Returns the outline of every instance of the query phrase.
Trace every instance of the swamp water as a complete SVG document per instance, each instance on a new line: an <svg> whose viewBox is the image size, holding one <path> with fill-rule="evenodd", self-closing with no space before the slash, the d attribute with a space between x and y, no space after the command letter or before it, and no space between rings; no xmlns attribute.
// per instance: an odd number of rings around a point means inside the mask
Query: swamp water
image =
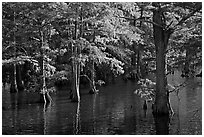
<svg viewBox="0 0 204 137"><path fill-rule="evenodd" d="M44 107L43 104L27 104L22 101L22 96L14 94L10 94L7 90L2 90L2 134L53 134L57 135L64 134L70 135L77 134L84 134L82 135L91 134L98 135L103 134L107 135L110 134L129 135L133 134L142 135L148 135L155 134L162 130L168 134L202 134L202 78L181 78L179 71L168 77L168 83L174 85L178 85L187 80L188 85L180 90L178 96L174 93L170 94L171 105L175 113L170 119L170 123L161 123L153 117L151 107L151 103L147 103L148 107L146 111L143 110L143 104L144 100L134 94L134 90L139 86L134 82L128 82L126 83L121 80L116 81L116 83L105 86L99 87L99 93L92 95L88 94L88 89L81 89L81 103L71 103L68 95L68 91L62 90L52 94L53 102L50 106ZM164 129L161 129L165 126L168 126Z"/></svg>

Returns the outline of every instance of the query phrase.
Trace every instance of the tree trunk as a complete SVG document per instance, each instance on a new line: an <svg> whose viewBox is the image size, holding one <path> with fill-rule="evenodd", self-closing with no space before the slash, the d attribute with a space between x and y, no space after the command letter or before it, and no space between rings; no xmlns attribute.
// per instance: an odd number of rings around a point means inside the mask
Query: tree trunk
<svg viewBox="0 0 204 137"><path fill-rule="evenodd" d="M91 74L90 87L91 88L89 92L91 94L97 93L95 82L95 73L94 60L92 60L91 63ZM93 44L95 41L95 31L94 29L93 36Z"/></svg>
<svg viewBox="0 0 204 137"><path fill-rule="evenodd" d="M76 59L77 52L77 48L78 47L74 46L74 51L73 49L74 55L74 57L72 63L73 63L72 66L73 75L72 90L72 96L71 101L74 102L80 102L79 86L79 75L80 77L79 72L80 74L79 70L80 72L80 66Z"/></svg>
<svg viewBox="0 0 204 137"><path fill-rule="evenodd" d="M18 91L23 91L25 87L24 86L24 81L22 79L22 65L16 65L16 79Z"/></svg>
<svg viewBox="0 0 204 137"><path fill-rule="evenodd" d="M91 94L97 93L95 82L95 72L94 65L94 61L92 61L91 64L91 74L90 87L91 88L89 92Z"/></svg>
<svg viewBox="0 0 204 137"><path fill-rule="evenodd" d="M136 66L136 61L137 55L136 44L134 42L132 45L132 49L134 53L132 55L132 59L131 63L135 70Z"/></svg>
<svg viewBox="0 0 204 137"><path fill-rule="evenodd" d="M11 69L13 69L11 75L11 83L10 92L11 92L13 93L18 92L17 82L16 73L16 64L13 64L13 68Z"/></svg>
<svg viewBox="0 0 204 137"><path fill-rule="evenodd" d="M186 56L184 68L184 73L183 71L184 75L184 76L188 76L190 69L189 71L190 63L190 59L191 57L190 52L191 52L189 47L187 47L186 50Z"/></svg>
<svg viewBox="0 0 204 137"><path fill-rule="evenodd" d="M79 90L81 89L79 89L80 83L80 71L81 67L80 63L79 59L80 61L81 51L81 45L74 45L73 49L73 53L72 58L73 56L72 63L73 80L72 85L72 97L71 101L74 102L80 102L80 94ZM79 36L82 37L83 35L83 31L82 33L83 27L83 17L82 19L83 10L81 6L81 15L80 17L81 21L80 34ZM78 20L76 16L75 25L75 29L74 40L77 40L78 36L77 30L78 30ZM76 8L76 12L78 12L78 8Z"/></svg>
<svg viewBox="0 0 204 137"><path fill-rule="evenodd" d="M81 52L79 47L78 46L80 45L72 45L73 50L72 53L73 51L72 55L73 59L72 60L72 74L73 78L72 87L72 96L71 101L74 102L80 102L79 86L80 84L80 63L81 62L77 61L77 55L78 57L80 56L80 52ZM75 36L74 38L76 41L77 37L77 21L75 21Z"/></svg>
<svg viewBox="0 0 204 137"><path fill-rule="evenodd" d="M137 70L136 68L137 72L137 77L140 78L141 78L140 64L140 45L138 45L137 54Z"/></svg>
<svg viewBox="0 0 204 137"><path fill-rule="evenodd" d="M44 41L43 32L44 31L40 30L41 42L41 62L40 60L41 66L40 64L41 69L42 81L41 80L42 84L42 88L41 86L42 92L40 93L42 93L44 101L44 103L47 103L46 93L47 91L45 77L45 66L44 51Z"/></svg>
<svg viewBox="0 0 204 137"><path fill-rule="evenodd" d="M141 48L140 50L141 44L139 44L137 50L137 75L140 80L141 76L141 71L140 70L141 66L139 65L141 65L140 62L141 56L140 52ZM141 9L140 13L141 12L140 14L140 18L144 17L143 16L143 10L144 10L142 6ZM139 27L142 28L142 21L140 21L140 23ZM136 28L136 24L135 22L135 26Z"/></svg>
<svg viewBox="0 0 204 137"><path fill-rule="evenodd" d="M154 22L159 25L153 25L154 37L154 41L156 48L156 92L155 103L153 107L153 113L158 115L159 114L169 114L169 99L168 92L166 88L167 82L165 66L166 66L166 61L165 63L166 57L165 52L167 48L169 38L171 34L171 31L169 30L164 30L162 26L163 26L164 23L162 19L162 13L159 9L153 12L153 22ZM154 4L153 2L154 6L158 6L155 2Z"/></svg>
<svg viewBox="0 0 204 137"><path fill-rule="evenodd" d="M11 79L12 79L11 83L10 92L14 93L12 92L18 92L23 91L25 87L24 88L24 83L22 79L22 74L21 73L22 69L21 71L21 66L16 64L14 64L12 68L12 72Z"/></svg>
<svg viewBox="0 0 204 137"><path fill-rule="evenodd" d="M12 74L13 76L10 89L10 92L18 92L17 81L17 76L16 72L17 74L16 65L14 62L13 73ZM14 9L14 17L13 15L14 19L14 26L15 24L14 29L14 41L13 39L14 43L14 56L16 59L16 42L15 33L16 29L15 14L16 14L15 11L15 6Z"/></svg>
<svg viewBox="0 0 204 137"><path fill-rule="evenodd" d="M47 103L46 96L47 88L46 87L45 74L45 70L44 65L45 67L44 60L44 56L43 59L43 63L42 67L43 65L42 71L43 69L43 73L42 77L43 75L42 80L43 83L42 92L44 100L44 103Z"/></svg>

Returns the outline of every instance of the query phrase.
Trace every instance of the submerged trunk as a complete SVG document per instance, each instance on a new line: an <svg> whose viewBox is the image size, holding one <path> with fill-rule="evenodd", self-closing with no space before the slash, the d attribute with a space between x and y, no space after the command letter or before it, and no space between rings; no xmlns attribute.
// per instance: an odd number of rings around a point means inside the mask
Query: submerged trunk
<svg viewBox="0 0 204 137"><path fill-rule="evenodd" d="M154 35L154 41L156 48L156 92L155 103L153 107L153 113L156 114L169 114L169 98L167 88L166 90L167 81L165 68L166 64L166 57L165 52L167 48L169 38L171 34L171 31L169 30L164 30L162 26L163 22L164 23L162 19L162 12L159 10L157 10L153 12L153 23L154 21L158 25L153 25ZM156 4L153 6L157 6L157 4L153 3Z"/></svg>

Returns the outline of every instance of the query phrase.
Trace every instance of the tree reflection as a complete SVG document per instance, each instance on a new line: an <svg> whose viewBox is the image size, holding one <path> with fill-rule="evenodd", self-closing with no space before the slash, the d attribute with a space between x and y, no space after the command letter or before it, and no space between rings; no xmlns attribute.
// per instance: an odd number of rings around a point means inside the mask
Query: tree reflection
<svg viewBox="0 0 204 137"><path fill-rule="evenodd" d="M155 124L156 132L157 135L168 135L169 133L169 124L170 118L169 120L169 115L165 115L159 116L154 115Z"/></svg>
<svg viewBox="0 0 204 137"><path fill-rule="evenodd" d="M11 107L12 109L16 109L17 105L17 98L16 100L17 96L17 93L10 93L10 99Z"/></svg>
<svg viewBox="0 0 204 137"><path fill-rule="evenodd" d="M10 93L10 98L11 106L12 110L11 108L12 112L12 126L14 129L14 133L16 133L18 128L18 126L17 126L19 123L18 116L19 118L19 110L21 106L21 100L22 98L21 93Z"/></svg>
<svg viewBox="0 0 204 137"><path fill-rule="evenodd" d="M96 98L97 94L94 94L93 101L93 134L95 134L96 128L96 117L95 113L96 109Z"/></svg>
<svg viewBox="0 0 204 137"><path fill-rule="evenodd" d="M177 121L177 127L178 125L177 130L177 135L179 135L180 131L180 115L179 117L180 113L179 114L180 110L179 111L180 104L180 100L178 101L177 110L177 115L176 113Z"/></svg>
<svg viewBox="0 0 204 137"><path fill-rule="evenodd" d="M147 112L147 104L146 100L144 100L143 109L144 114L144 118L146 118Z"/></svg>
<svg viewBox="0 0 204 137"><path fill-rule="evenodd" d="M43 132L45 136L47 134L47 130L48 124L49 114L51 111L51 103L45 103L43 108L43 112L44 124L44 129Z"/></svg>
<svg viewBox="0 0 204 137"><path fill-rule="evenodd" d="M78 102L76 112L76 116L73 123L74 123L74 133L72 134L78 135L76 134L80 134L81 123L80 118L80 102Z"/></svg>

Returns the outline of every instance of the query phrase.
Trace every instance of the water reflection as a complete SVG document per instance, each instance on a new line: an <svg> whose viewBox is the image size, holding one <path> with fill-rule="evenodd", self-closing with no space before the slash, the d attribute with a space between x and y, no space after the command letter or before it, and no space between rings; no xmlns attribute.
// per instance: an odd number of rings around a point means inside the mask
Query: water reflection
<svg viewBox="0 0 204 137"><path fill-rule="evenodd" d="M171 134L201 134L202 129L201 131L202 123L201 125L202 109L202 86L202 82L201 78L183 78L179 77L180 73L181 72L176 72L176 76L173 76L173 82L169 77L169 83L178 85L179 83L183 83L185 80L187 83L187 85L181 89L178 93L178 97L174 92L170 96L171 104L175 112L175 114L171 121L171 125L170 128ZM179 100L178 98L179 95Z"/></svg>
<svg viewBox="0 0 204 137"><path fill-rule="evenodd" d="M12 109L16 109L18 102L17 104L18 98L17 100L18 94L16 93L11 93L10 95L10 99L11 107Z"/></svg>
<svg viewBox="0 0 204 137"><path fill-rule="evenodd" d="M81 126L80 113L80 102L77 103L76 114L74 116L74 122L73 120L74 125L73 123L74 128L73 126L74 131L73 129L73 134L76 135L80 134Z"/></svg>
<svg viewBox="0 0 204 137"><path fill-rule="evenodd" d="M177 118L176 122L177 120L177 125L176 132L179 136L180 132L180 110L179 112L180 108L180 99L178 96L178 102L176 106L176 112L175 117Z"/></svg>
<svg viewBox="0 0 204 137"><path fill-rule="evenodd" d="M17 101L16 100L12 102L12 105L9 110L5 110L4 114L3 112L2 115L2 123L3 121L2 127L3 131L2 129L3 134L43 134L43 121L42 112L41 106L35 105L36 106L28 105L24 105L20 107L19 108L19 103L17 106ZM14 95L10 96L13 98L18 96ZM5 113L6 111L6 115Z"/></svg>
<svg viewBox="0 0 204 137"><path fill-rule="evenodd" d="M160 116L154 116L155 123L156 133L158 135L168 135L169 133L169 122L170 120L168 115L164 115Z"/></svg>
<svg viewBox="0 0 204 137"><path fill-rule="evenodd" d="M147 116L147 109L143 109L144 114L144 118L148 117Z"/></svg>
<svg viewBox="0 0 204 137"><path fill-rule="evenodd" d="M165 117L153 117L150 102L146 102L147 109L143 109L144 101L132 92L138 87L134 82L123 83L123 81L117 81L116 84L103 87L99 87L100 91L98 94L90 95L88 93L88 89L81 89L81 99L80 103L71 103L68 94L67 90L61 90L52 95L53 99L53 103L45 108L42 104L30 104L24 103L29 100L23 99L21 98L30 97L27 95L11 93L13 94L3 94L3 105L5 109L2 112L2 130L3 134L39 134L60 135L62 134L67 135L80 134L87 135L94 134L99 135L103 134L108 135L112 134L128 135L135 134L139 135L164 134L201 134L201 129L202 125L201 120L201 111L195 111L197 110L201 110L201 91L201 80L197 79L193 79L188 81L190 85L182 89L179 93L181 100L179 101L177 96L173 92L170 96L171 104L175 113L171 118ZM175 78L170 77L168 80L169 83L179 84L186 80L176 76L175 74Z"/></svg>
<svg viewBox="0 0 204 137"><path fill-rule="evenodd" d="M47 127L49 126L49 122L48 122L50 119L50 117L52 105L51 103L48 103L44 104L43 108L43 112L44 126L43 125L44 128L43 133L44 135L48 134Z"/></svg>
<svg viewBox="0 0 204 137"><path fill-rule="evenodd" d="M97 94L94 94L93 97L93 135L96 131L96 104Z"/></svg>

